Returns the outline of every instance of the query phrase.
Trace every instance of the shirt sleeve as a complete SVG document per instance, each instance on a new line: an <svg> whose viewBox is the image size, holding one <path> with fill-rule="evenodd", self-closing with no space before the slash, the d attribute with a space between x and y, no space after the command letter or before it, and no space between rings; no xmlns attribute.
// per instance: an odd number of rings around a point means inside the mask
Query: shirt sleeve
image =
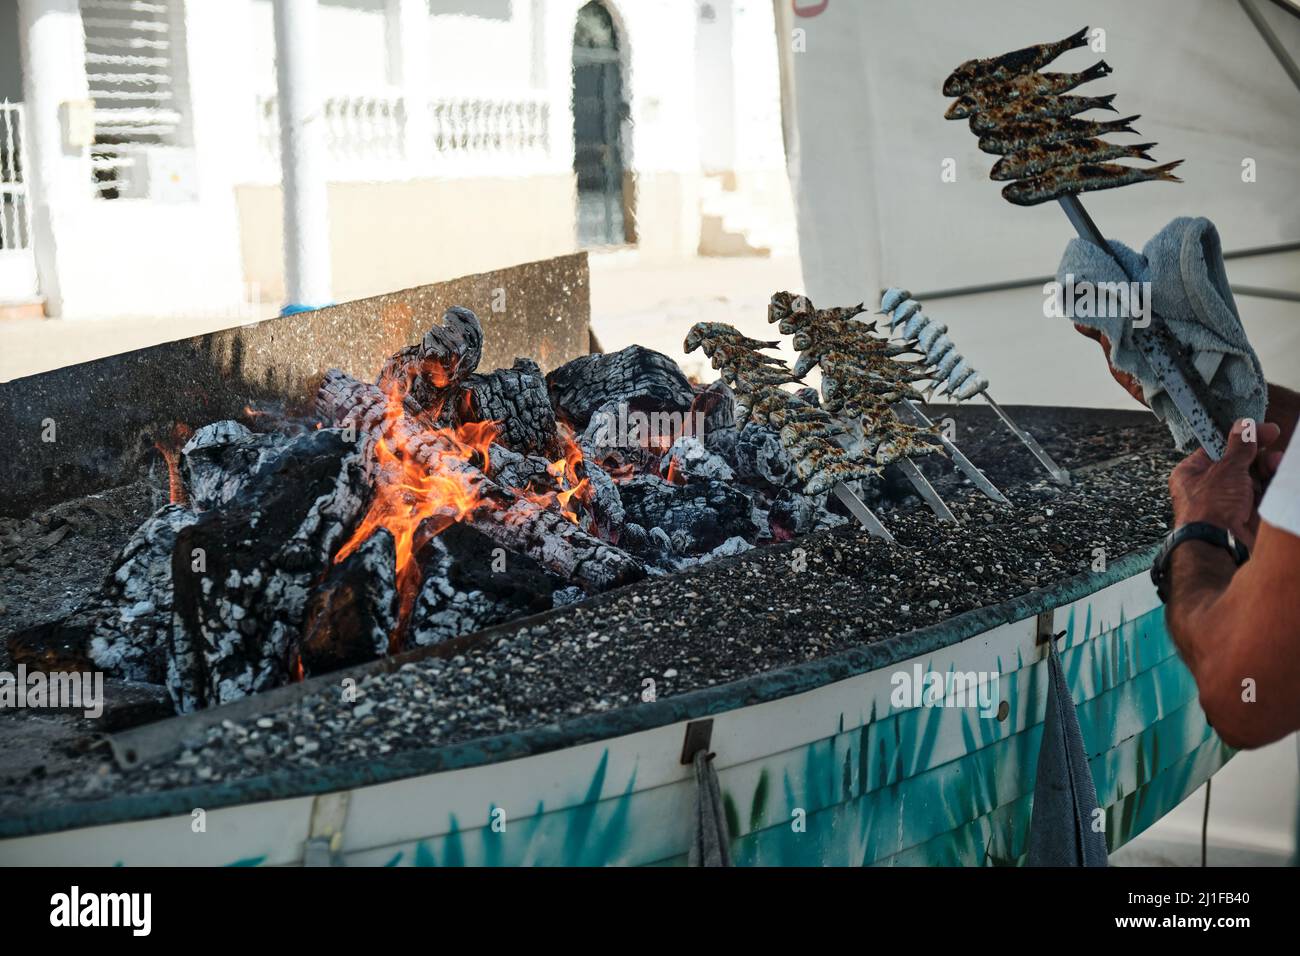
<svg viewBox="0 0 1300 956"><path fill-rule="evenodd" d="M1271 481L1260 505L1259 512L1262 519L1268 523L1293 535L1300 536L1300 449L1294 439L1284 455L1277 472Z"/></svg>

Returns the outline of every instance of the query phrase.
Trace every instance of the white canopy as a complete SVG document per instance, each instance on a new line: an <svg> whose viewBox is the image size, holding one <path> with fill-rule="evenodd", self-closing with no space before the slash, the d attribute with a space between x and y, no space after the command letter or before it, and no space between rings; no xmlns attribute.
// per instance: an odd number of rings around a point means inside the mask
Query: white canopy
<svg viewBox="0 0 1300 956"><path fill-rule="evenodd" d="M1300 244L1300 72L1300 18L1271 0L1092 0L1084 5L1072 0L776 0L782 57L787 150L798 215L805 290L818 304L874 303L883 287L900 285L917 293L1013 282L1053 274L1073 229L1055 202L1026 208L1010 205L987 175L996 157L980 152L965 122L944 120L943 79L962 61L1066 37L1086 25L1104 30L1104 50L1074 49L1046 69L1077 72L1104 58L1115 72L1075 91L1088 96L1116 92L1117 117L1138 113L1140 136L1113 135L1114 142L1159 142L1152 152L1158 162L1186 159L1178 171L1185 184L1144 183L1084 196L1084 203L1105 235L1139 248L1174 216L1199 214L1216 222L1228 252ZM1066 332L1042 317L1042 289L947 300L941 313L1010 316L981 330L960 317L954 338L990 375L1000 400L1119 404L1125 400L1091 356L1082 378L1062 382L1059 367L1047 391L1029 382L1021 369L1064 347ZM1249 316L1246 324L1272 378L1300 386L1300 361L1280 370L1261 344L1300 357L1300 304L1253 298L1242 314L1263 316L1258 336ZM1228 264L1233 281L1297 291L1299 253ZM947 160L957 179L943 180Z"/></svg>

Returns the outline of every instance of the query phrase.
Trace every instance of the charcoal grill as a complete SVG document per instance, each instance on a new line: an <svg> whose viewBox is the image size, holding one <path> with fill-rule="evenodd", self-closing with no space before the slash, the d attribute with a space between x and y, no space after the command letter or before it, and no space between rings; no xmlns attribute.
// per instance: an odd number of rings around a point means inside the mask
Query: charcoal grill
<svg viewBox="0 0 1300 956"><path fill-rule="evenodd" d="M699 747L714 752L734 861L754 865L1012 864L1022 861L1046 701L1048 640L1056 640L1076 703L1112 850L1138 834L1207 780L1231 756L1200 711L1195 686L1165 631L1162 610L1146 573L1154 549L1140 549L1095 570L871 642L865 632L854 647L725 682L535 726L315 768L286 767L212 783L44 804L0 816L0 863L194 864L577 865L683 863L687 857L696 786L689 757ZM394 671L430 656L445 657L563 619L563 608L411 654L320 677L112 736L116 761L128 768L174 753L222 721L250 722L347 679ZM894 698L896 675L996 674L998 712L986 717L968 707L931 706ZM120 478L134 443L123 439L121 460L94 462L86 447L58 450L76 456L79 468L46 469L39 486L28 476L12 475L16 499L28 507ZM217 393L227 405L265 397L272 375ZM586 332L585 310L559 323L575 334L556 347L555 365ZM177 343L118 363L142 365L192 351L194 343ZM729 559L726 575L758 574L752 552ZM386 354L413 335L398 322L378 349ZM5 396L11 424L30 412L9 385ZM278 396L288 402L305 375L279 377ZM51 396L85 370L38 383ZM122 414L172 414L155 400ZM132 436L143 424L121 417L120 435ZM337 360L298 357L319 372ZM571 285L585 289L585 267L579 266ZM269 345L277 333L273 324L257 333ZM195 809L205 812L203 834L194 830ZM496 286L480 276L474 287L486 293ZM218 362L217 383L233 380ZM617 590L596 600L622 601Z"/></svg>

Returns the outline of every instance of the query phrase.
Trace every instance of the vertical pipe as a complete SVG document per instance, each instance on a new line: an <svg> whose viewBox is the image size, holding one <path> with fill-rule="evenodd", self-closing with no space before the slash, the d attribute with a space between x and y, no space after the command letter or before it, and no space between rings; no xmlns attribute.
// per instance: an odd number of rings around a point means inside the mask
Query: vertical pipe
<svg viewBox="0 0 1300 956"><path fill-rule="evenodd" d="M413 176L426 174L434 154L434 133L430 94L432 83L429 65L432 61L431 19L427 0L386 0L385 13L388 74L388 82L402 97L404 116L402 135L403 158Z"/></svg>
<svg viewBox="0 0 1300 956"><path fill-rule="evenodd" d="M285 312L321 307L332 302L330 238L324 147L324 111L319 76L320 45L317 0L273 0L279 110L284 216Z"/></svg>

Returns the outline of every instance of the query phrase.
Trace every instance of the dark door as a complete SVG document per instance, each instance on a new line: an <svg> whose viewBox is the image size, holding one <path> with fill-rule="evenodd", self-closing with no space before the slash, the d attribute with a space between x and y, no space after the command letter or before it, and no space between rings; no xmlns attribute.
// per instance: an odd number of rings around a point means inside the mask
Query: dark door
<svg viewBox="0 0 1300 956"><path fill-rule="evenodd" d="M624 172L620 133L621 122L626 113L622 89L621 62L614 25L609 13L600 3L591 2L580 10L575 31L573 72L574 158L578 197L578 237L580 245L612 245L626 242L623 184Z"/></svg>

